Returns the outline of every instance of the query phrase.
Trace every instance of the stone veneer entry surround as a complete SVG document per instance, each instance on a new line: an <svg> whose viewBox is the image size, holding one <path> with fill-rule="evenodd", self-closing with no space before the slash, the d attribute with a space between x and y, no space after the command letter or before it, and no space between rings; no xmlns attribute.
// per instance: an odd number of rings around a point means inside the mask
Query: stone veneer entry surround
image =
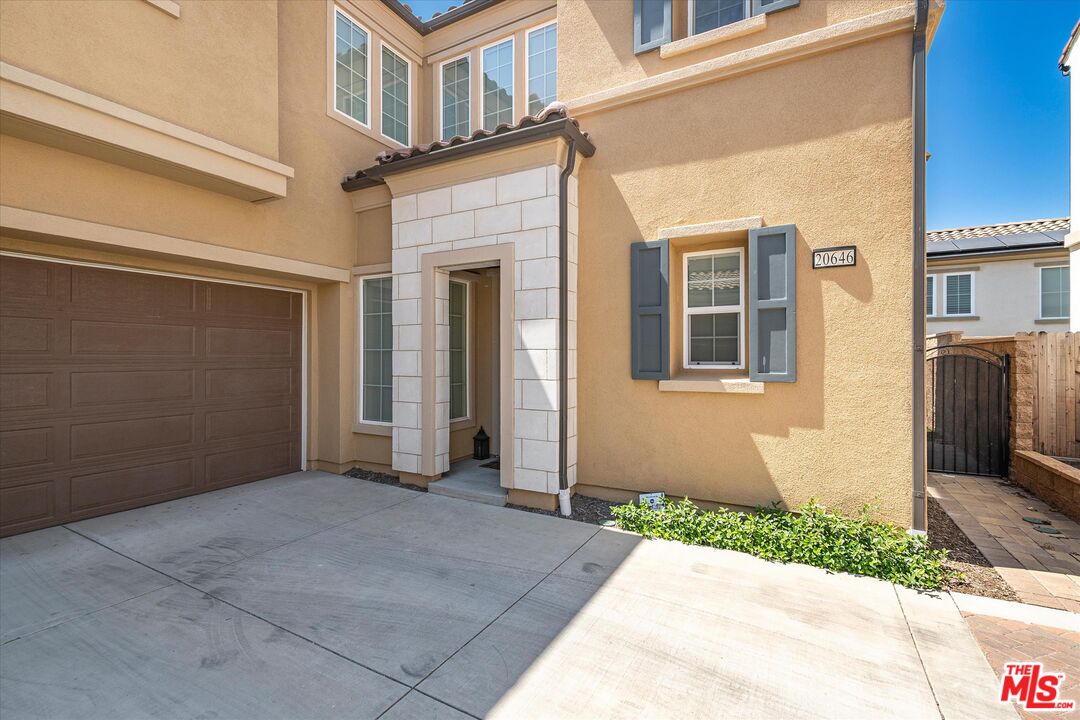
<svg viewBox="0 0 1080 720"><path fill-rule="evenodd" d="M510 430L512 444L500 437L503 462L502 485L507 488L553 494L559 490L559 181L562 167L552 164L394 197L392 201L393 345L393 416L392 465L396 471L434 477L449 470L449 270L509 263L500 271L507 287L500 297L500 326L512 328L512 351L501 364L500 407L511 409L511 417L501 417L500 432ZM572 175L568 184L568 432L567 449L569 485L576 482L576 384L577 180Z"/></svg>

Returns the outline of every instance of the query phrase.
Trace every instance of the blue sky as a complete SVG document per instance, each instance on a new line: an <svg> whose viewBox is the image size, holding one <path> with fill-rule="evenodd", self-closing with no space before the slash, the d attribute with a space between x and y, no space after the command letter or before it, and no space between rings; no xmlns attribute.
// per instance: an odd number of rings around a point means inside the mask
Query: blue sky
<svg viewBox="0 0 1080 720"><path fill-rule="evenodd" d="M1080 12L1080 0L947 0L944 16L928 56L928 149L933 156L928 165L928 229L938 229L1068 215L1068 81L1057 68L1058 57Z"/></svg>
<svg viewBox="0 0 1080 720"><path fill-rule="evenodd" d="M947 0L945 14L928 57L928 148L933 157L928 165L928 229L938 229L1068 215L1068 81L1057 69L1057 60L1075 21L1080 17L1080 0ZM426 19L461 0L407 0L415 13Z"/></svg>

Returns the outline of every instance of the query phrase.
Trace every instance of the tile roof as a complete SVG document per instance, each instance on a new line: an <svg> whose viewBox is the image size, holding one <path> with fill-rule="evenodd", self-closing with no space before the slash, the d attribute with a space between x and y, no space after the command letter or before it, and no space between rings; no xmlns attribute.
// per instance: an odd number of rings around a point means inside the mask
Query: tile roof
<svg viewBox="0 0 1080 720"><path fill-rule="evenodd" d="M936 257L1025 251L1030 250L1050 249L1064 246L1064 239L1070 228L1070 218L1057 218L933 231L926 232L927 257Z"/></svg>
<svg viewBox="0 0 1080 720"><path fill-rule="evenodd" d="M445 11L434 13L432 17L425 21L415 14L410 6L400 0L382 0L383 3L421 35L426 35L440 28L464 18L468 17L503 1L504 0L464 0L458 5L448 7Z"/></svg>
<svg viewBox="0 0 1080 720"><path fill-rule="evenodd" d="M522 118L515 124L501 123L491 130L479 129L466 136L455 136L448 140L413 146L391 151L383 151L375 157L380 166L470 142L530 127L565 118L577 128L578 124L575 119L569 117L566 105L557 101L550 104L535 116L529 115ZM582 133L587 139L588 133Z"/></svg>
<svg viewBox="0 0 1080 720"><path fill-rule="evenodd" d="M978 226L934 231L927 231L926 238L928 242L1011 235L1035 232L1062 230L1068 231L1070 226L1070 220L1067 216L1063 218L1046 219L991 225Z"/></svg>

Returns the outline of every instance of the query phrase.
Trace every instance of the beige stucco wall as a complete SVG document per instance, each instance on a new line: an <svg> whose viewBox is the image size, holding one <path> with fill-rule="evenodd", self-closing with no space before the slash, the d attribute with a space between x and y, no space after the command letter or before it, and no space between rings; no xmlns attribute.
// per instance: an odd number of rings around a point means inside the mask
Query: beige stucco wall
<svg viewBox="0 0 1080 720"><path fill-rule="evenodd" d="M910 278L911 198L910 33L901 34L581 118L599 149L581 168L579 493L598 486L667 493L748 506L778 500L792 507L812 497L854 513L866 501L879 501L885 516L903 525L910 522L911 465ZM798 382L766 384L763 394L659 392L657 382L630 378L629 244L657 238L659 228L762 215L766 225L796 224ZM627 46L609 15L617 3L560 3L560 35L585 38L579 45L560 45L560 92L581 93L642 71L602 60L617 41ZM856 244L859 256L856 267L815 271L810 268L810 248ZM804 3L800 9L777 14L840 12L845 3ZM574 60L576 53L602 59L597 65Z"/></svg>

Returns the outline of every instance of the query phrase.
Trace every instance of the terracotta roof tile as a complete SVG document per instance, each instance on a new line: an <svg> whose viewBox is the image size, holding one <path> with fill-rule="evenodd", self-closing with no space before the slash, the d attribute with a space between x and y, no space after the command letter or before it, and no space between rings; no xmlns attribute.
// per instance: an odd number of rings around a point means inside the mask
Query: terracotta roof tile
<svg viewBox="0 0 1080 720"><path fill-rule="evenodd" d="M1063 230L1068 231L1070 227L1070 218L1044 219L1002 224L978 226L932 231L926 232L926 239L928 243L976 238L1016 235L1027 233Z"/></svg>

